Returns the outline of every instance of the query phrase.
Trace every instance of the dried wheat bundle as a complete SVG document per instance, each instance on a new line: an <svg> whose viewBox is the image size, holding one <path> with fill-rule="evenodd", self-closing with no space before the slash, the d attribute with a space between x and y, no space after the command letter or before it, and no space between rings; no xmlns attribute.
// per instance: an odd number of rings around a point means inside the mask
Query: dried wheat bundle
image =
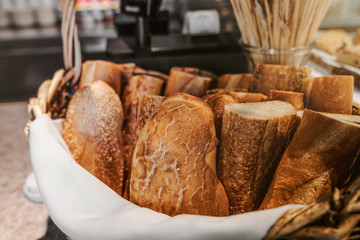
<svg viewBox="0 0 360 240"><path fill-rule="evenodd" d="M238 25L242 34L242 38L244 43L251 46L267 49L273 48L278 49L282 49L308 45L312 42L314 34L318 29L331 3L331 0L231 0Z"/></svg>

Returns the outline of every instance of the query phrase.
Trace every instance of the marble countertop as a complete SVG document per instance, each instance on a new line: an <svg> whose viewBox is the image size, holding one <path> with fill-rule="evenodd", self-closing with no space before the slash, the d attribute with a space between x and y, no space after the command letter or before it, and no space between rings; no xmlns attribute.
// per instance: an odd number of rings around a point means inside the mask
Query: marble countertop
<svg viewBox="0 0 360 240"><path fill-rule="evenodd" d="M10 239L24 240L39 239L45 235L48 218L48 214L44 205L37 205L26 200L23 194L23 186L26 178L32 170L31 166L28 143L23 131L25 125L28 120L27 107L27 102L15 102L13 103L0 103L0 231L1 239L5 240Z"/></svg>

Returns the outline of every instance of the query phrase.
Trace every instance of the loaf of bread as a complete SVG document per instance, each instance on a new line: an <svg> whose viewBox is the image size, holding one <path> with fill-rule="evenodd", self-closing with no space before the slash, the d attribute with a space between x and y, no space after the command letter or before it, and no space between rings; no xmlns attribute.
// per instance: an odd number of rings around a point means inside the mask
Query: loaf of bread
<svg viewBox="0 0 360 240"><path fill-rule="evenodd" d="M225 191L216 174L216 146L218 141L216 137L213 112L209 106L201 99L182 93L177 93L164 99L144 126L138 139L134 153L130 186L130 201L142 207L146 207L173 216L179 214L192 214L218 216L228 216L228 201Z"/></svg>
<svg viewBox="0 0 360 240"><path fill-rule="evenodd" d="M112 62L101 60L90 60L92 61L87 61L82 64L82 72L79 84L79 88L81 88L88 84L89 84L95 81L100 80L104 81L110 85L115 90L118 95L121 95L121 90L124 85L132 75L135 68L135 64L131 63L125 64L116 64Z"/></svg>
<svg viewBox="0 0 360 240"><path fill-rule="evenodd" d="M305 96L305 107L316 111L334 113L347 114L351 114L352 112L353 91L354 87L354 76L340 76L327 76L314 78L310 78L305 80L303 85L302 90Z"/></svg>
<svg viewBox="0 0 360 240"><path fill-rule="evenodd" d="M268 96L269 90L280 90L300 92L302 87L303 81L304 79L309 78L312 70L311 68L303 67L297 67L280 65L264 64L257 64L254 71L254 83L253 81L254 88L254 92L262 93Z"/></svg>
<svg viewBox="0 0 360 240"><path fill-rule="evenodd" d="M126 182L130 177L131 166L132 156L133 152L137 138L136 131L137 116L138 102L138 98L143 95L161 95L163 83L161 79L153 77L146 75L134 75L128 82L123 92L122 98L124 106L125 119L123 128L124 150L125 168L124 177Z"/></svg>
<svg viewBox="0 0 360 240"><path fill-rule="evenodd" d="M230 104L225 107L222 127L220 147L220 155L218 167L218 175L225 189L229 199L230 214L236 214L256 210L260 205L278 163L287 145L295 127L296 116L296 112L292 105L288 103L280 101L264 101L266 102L239 104Z"/></svg>
<svg viewBox="0 0 360 240"><path fill-rule="evenodd" d="M245 89L249 91L251 89L252 85L253 78L253 74L224 74L218 78L217 88L224 89L232 89L236 88Z"/></svg>
<svg viewBox="0 0 360 240"><path fill-rule="evenodd" d="M170 72L169 78L165 90L164 94L167 96L173 93L180 92L188 93L188 94L199 97L202 97L209 88L211 83L215 77L215 74L213 77L212 73L194 68L185 68L173 67Z"/></svg>
<svg viewBox="0 0 360 240"><path fill-rule="evenodd" d="M231 103L235 103L239 102L237 101L231 96L227 94L219 93L218 93L206 96L203 98L206 102L212 109L214 113L214 120L217 138L220 139L221 135L221 131L223 114L225 106Z"/></svg>
<svg viewBox="0 0 360 240"><path fill-rule="evenodd" d="M140 135L141 131L144 126L146 122L160 105L164 98L163 96L153 95L143 95L138 98L137 120L136 125L136 133L137 139Z"/></svg>
<svg viewBox="0 0 360 240"><path fill-rule="evenodd" d="M295 92L289 91L275 90L271 90L269 91L268 100L278 100L287 102L293 105L293 106L297 111L302 110L304 110L304 94L302 93Z"/></svg>
<svg viewBox="0 0 360 240"><path fill-rule="evenodd" d="M121 129L123 121L123 111L120 99L116 92L106 83L102 81L96 81L77 90L70 101L67 112L62 135L74 158L79 164L119 194L122 194L124 166L122 147L122 138Z"/></svg>
<svg viewBox="0 0 360 240"><path fill-rule="evenodd" d="M319 200L326 196L330 195L333 188L341 186L349 176L350 170L357 156L357 153L360 148L360 125L350 121L345 121L334 114L326 114L305 109L301 122L282 158L277 169L270 187L260 208L265 209L272 208L287 204L310 204ZM346 115L345 118L350 119L353 115Z"/></svg>

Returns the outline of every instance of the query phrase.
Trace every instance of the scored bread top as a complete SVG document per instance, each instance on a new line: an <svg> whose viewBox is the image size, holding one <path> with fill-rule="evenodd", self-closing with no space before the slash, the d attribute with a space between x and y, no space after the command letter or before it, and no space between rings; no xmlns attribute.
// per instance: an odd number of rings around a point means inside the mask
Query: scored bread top
<svg viewBox="0 0 360 240"><path fill-rule="evenodd" d="M178 93L165 98L147 122L141 132L135 148L130 183L130 200L140 206L149 208L169 215L184 214L194 214L220 216L228 215L228 201L225 191L216 175L216 146L217 142L215 131L213 114L211 108L201 99L182 93Z"/></svg>
<svg viewBox="0 0 360 240"><path fill-rule="evenodd" d="M230 104L224 107L232 112L248 118L257 119L268 119L277 118L293 114L297 114L294 108L291 104L281 101L267 101L265 102L248 103L242 104Z"/></svg>

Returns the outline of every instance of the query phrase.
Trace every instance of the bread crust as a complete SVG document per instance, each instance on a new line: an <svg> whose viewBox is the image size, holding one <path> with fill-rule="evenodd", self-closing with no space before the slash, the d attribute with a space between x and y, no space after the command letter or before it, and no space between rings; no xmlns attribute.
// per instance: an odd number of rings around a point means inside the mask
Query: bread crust
<svg viewBox="0 0 360 240"><path fill-rule="evenodd" d="M187 93L194 96L201 97L205 95L205 93L209 88L213 77L216 77L212 73L195 68L185 68L173 67L170 71L169 79L164 92L165 96L178 92L182 92Z"/></svg>
<svg viewBox="0 0 360 240"><path fill-rule="evenodd" d="M303 85L302 90L305 96L305 107L316 111L333 113L346 114L352 114L352 107L354 84L354 76L346 76L340 75L338 76L328 76L313 78L309 78L305 80Z"/></svg>
<svg viewBox="0 0 360 240"><path fill-rule="evenodd" d="M130 186L130 200L136 204L173 216L179 214L192 214L218 216L228 216L228 201L225 191L216 175L216 147L217 143L212 110L203 100L183 93L177 93L164 99L161 104L146 123L137 142L134 153Z"/></svg>
<svg viewBox="0 0 360 240"><path fill-rule="evenodd" d="M132 156L135 146L137 140L136 129L137 118L138 100L139 97L145 95L161 95L163 83L161 79L146 75L134 75L129 81L124 90L122 97L124 105L124 109L125 117L123 129L124 149L125 171L125 181L130 179L131 166Z"/></svg>
<svg viewBox="0 0 360 240"><path fill-rule="evenodd" d="M220 155L218 169L218 176L224 186L229 199L230 214L236 214L256 210L260 205L276 167L295 127L296 115L295 109L288 103L276 101L267 102L240 104L230 104L225 107L222 127L220 147ZM258 117L246 114L253 111L256 112L256 108L262 105L266 108L272 106L269 114L260 112ZM282 109L285 113L277 114L275 109Z"/></svg>
<svg viewBox="0 0 360 240"><path fill-rule="evenodd" d="M260 208L265 209L272 208L287 204L310 204L319 200L322 198L331 194L331 190L335 187L340 187L348 177L360 146L360 125L349 121L338 120L334 114L325 114L305 109L301 122L291 142L285 152L279 164L270 187Z"/></svg>
<svg viewBox="0 0 360 240"><path fill-rule="evenodd" d="M253 79L253 74L247 73L249 74L225 74L219 77L218 79L217 88L224 89L232 89L237 88L242 89L251 90Z"/></svg>
<svg viewBox="0 0 360 240"><path fill-rule="evenodd" d="M254 92L261 93L268 95L270 90L280 90L300 92L302 87L303 81L304 79L309 78L312 70L311 68L301 67L297 67L281 65L263 64L257 64L254 71Z"/></svg>
<svg viewBox="0 0 360 240"><path fill-rule="evenodd" d="M287 102L293 105L293 106L297 111L304 110L304 95L305 94L296 92L288 91L275 90L271 90L269 91L268 100L278 100Z"/></svg>
<svg viewBox="0 0 360 240"><path fill-rule="evenodd" d="M108 61L100 60L91 60L89 61L85 61L82 65L82 72L79 84L80 88L95 81L100 80L104 81L108 84L115 90L118 95L121 95L121 90L124 85L132 75L135 68L135 63L117 64Z"/></svg>
<svg viewBox="0 0 360 240"><path fill-rule="evenodd" d="M71 152L74 159L83 167L119 194L122 195L124 161L122 147L122 138L121 129L123 121L123 111L121 102L118 96L113 89L109 85L102 81L96 81L76 91L69 103L63 131L62 135Z"/></svg>
<svg viewBox="0 0 360 240"><path fill-rule="evenodd" d="M216 131L216 135L219 140L220 140L221 135L221 131L223 114L225 106L231 103L237 103L237 101L231 96L227 94L217 93L218 94L209 95L203 98L206 102L212 109L214 113L214 120Z"/></svg>

